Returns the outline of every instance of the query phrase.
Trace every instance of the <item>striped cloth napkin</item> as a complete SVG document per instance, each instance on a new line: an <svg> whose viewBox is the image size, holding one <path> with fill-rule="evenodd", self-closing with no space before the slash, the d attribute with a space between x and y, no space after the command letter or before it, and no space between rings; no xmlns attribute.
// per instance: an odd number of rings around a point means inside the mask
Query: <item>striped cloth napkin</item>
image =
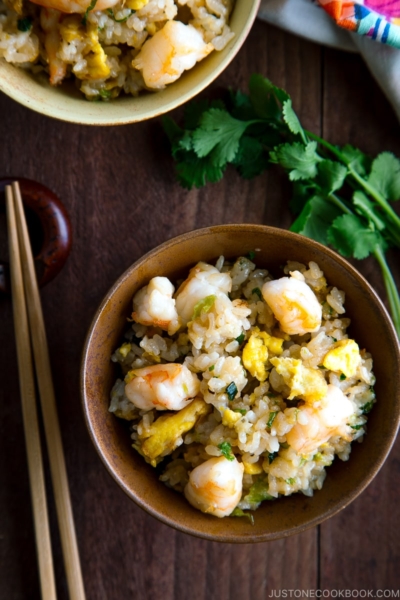
<svg viewBox="0 0 400 600"><path fill-rule="evenodd" d="M352 52L359 52L363 57L371 72L391 103L400 121L400 0L319 0L315 3L311 0L262 0L259 14L259 18L293 33L322 44Z"/></svg>

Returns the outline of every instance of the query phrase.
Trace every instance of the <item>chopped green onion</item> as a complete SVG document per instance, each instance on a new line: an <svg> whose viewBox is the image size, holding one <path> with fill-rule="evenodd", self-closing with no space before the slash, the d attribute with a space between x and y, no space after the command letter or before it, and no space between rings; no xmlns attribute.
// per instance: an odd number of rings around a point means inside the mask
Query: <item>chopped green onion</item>
<svg viewBox="0 0 400 600"><path fill-rule="evenodd" d="M278 411L273 411L275 412L271 412L266 426L271 427L274 421Z"/></svg>
<svg viewBox="0 0 400 600"><path fill-rule="evenodd" d="M211 365L208 370L211 372L212 371L215 369L215 365Z"/></svg>
<svg viewBox="0 0 400 600"><path fill-rule="evenodd" d="M243 416L247 414L247 410L245 409L238 408L234 408L233 411L236 412L237 412L243 415Z"/></svg>
<svg viewBox="0 0 400 600"><path fill-rule="evenodd" d="M118 23L122 23L126 22L129 17L135 12L137 11L131 9L130 10L129 8L130 12L127 16L122 18L123 19L118 19L116 18L112 9L107 9L106 11L111 17L114 21Z"/></svg>
<svg viewBox="0 0 400 600"><path fill-rule="evenodd" d="M233 382L232 382L227 386L226 391L226 392L230 401L232 401L235 397L238 391L237 388L236 384Z"/></svg>
<svg viewBox="0 0 400 600"><path fill-rule="evenodd" d="M260 288L257 287L252 290L252 294L256 294L261 300L262 298L262 294Z"/></svg>
<svg viewBox="0 0 400 600"><path fill-rule="evenodd" d="M337 342L337 338L333 337L334 336L330 336L333 341L336 342Z"/></svg>
<svg viewBox="0 0 400 600"><path fill-rule="evenodd" d="M343 372L340 376L340 381L342 381L346 380L346 376Z"/></svg>
<svg viewBox="0 0 400 600"><path fill-rule="evenodd" d="M232 452L232 448L230 443L225 441L218 445L218 447L221 451L222 455L228 460L232 462L235 458Z"/></svg>
<svg viewBox="0 0 400 600"><path fill-rule="evenodd" d="M271 452L267 454L269 455L268 456L269 464L271 464L278 455L278 452Z"/></svg>
<svg viewBox="0 0 400 600"><path fill-rule="evenodd" d="M110 99L111 95L111 91L110 90L102 89L100 90L99 91L99 95L105 100L106 100Z"/></svg>
<svg viewBox="0 0 400 600"><path fill-rule="evenodd" d="M200 315L208 313L214 304L216 297L215 295L209 295L201 300L195 305L192 319L197 319Z"/></svg>
<svg viewBox="0 0 400 600"><path fill-rule="evenodd" d="M363 413L363 414L367 414L371 411L374 404L374 403L373 399L362 406L361 409Z"/></svg>
<svg viewBox="0 0 400 600"><path fill-rule="evenodd" d="M254 525L254 518L252 514L248 512L243 511L242 509L236 508L235 508L231 514L228 516L235 517L244 517L248 518L251 524Z"/></svg>
<svg viewBox="0 0 400 600"><path fill-rule="evenodd" d="M243 342L245 338L245 334L243 333L242 333L236 338L235 338L238 343L241 344L243 343L241 342Z"/></svg>
<svg viewBox="0 0 400 600"><path fill-rule="evenodd" d="M17 29L22 32L26 32L30 30L32 26L32 18L28 16L17 20Z"/></svg>
<svg viewBox="0 0 400 600"><path fill-rule="evenodd" d="M268 493L268 481L262 478L254 482L251 486L247 495L242 499L246 502L253 504L258 504L265 500L274 500L275 498Z"/></svg>
<svg viewBox="0 0 400 600"><path fill-rule="evenodd" d="M289 478L285 480L286 483L290 485L293 485L295 482L296 481L295 478Z"/></svg>
<svg viewBox="0 0 400 600"><path fill-rule="evenodd" d="M351 428L358 431L359 430L363 427L363 424L358 424L356 425L350 425Z"/></svg>
<svg viewBox="0 0 400 600"><path fill-rule="evenodd" d="M253 260L255 257L255 251L249 251L247 255L247 257L250 259L248 260Z"/></svg>
<svg viewBox="0 0 400 600"><path fill-rule="evenodd" d="M97 0L92 0L90 4L86 10L84 15L82 19L82 24L85 25L86 25L87 18L90 11L92 11L95 7L97 3Z"/></svg>
<svg viewBox="0 0 400 600"><path fill-rule="evenodd" d="M307 461L305 458L301 458L301 460L299 466L300 467L302 467Z"/></svg>

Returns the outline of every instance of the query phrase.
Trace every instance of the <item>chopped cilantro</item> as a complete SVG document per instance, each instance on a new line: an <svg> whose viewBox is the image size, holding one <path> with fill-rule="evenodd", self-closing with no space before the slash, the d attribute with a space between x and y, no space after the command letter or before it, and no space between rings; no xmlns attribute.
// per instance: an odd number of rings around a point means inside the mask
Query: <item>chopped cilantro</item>
<svg viewBox="0 0 400 600"><path fill-rule="evenodd" d="M17 29L22 32L26 32L30 30L32 26L32 18L28 16L29 17L25 17L18 19L17 24Z"/></svg>
<svg viewBox="0 0 400 600"><path fill-rule="evenodd" d="M233 461L235 457L234 456L232 452L232 447L230 443L225 441L218 445L218 447L221 451L222 455L229 461Z"/></svg>
<svg viewBox="0 0 400 600"><path fill-rule="evenodd" d="M215 369L215 365L211 365L208 369L210 372L214 370Z"/></svg>
<svg viewBox="0 0 400 600"><path fill-rule="evenodd" d="M257 287L252 290L252 294L253 294L257 295L260 299L262 299L262 295L261 290Z"/></svg>
<svg viewBox="0 0 400 600"><path fill-rule="evenodd" d="M272 411L274 412L270 412L269 418L267 423L267 427L271 427L273 423L278 412L279 411Z"/></svg>
<svg viewBox="0 0 400 600"><path fill-rule="evenodd" d="M248 259L252 261L255 257L255 251L249 251L247 255Z"/></svg>
<svg viewBox="0 0 400 600"><path fill-rule="evenodd" d="M372 410L374 403L373 399L362 406L361 409L363 413L363 414L367 414Z"/></svg>
<svg viewBox="0 0 400 600"><path fill-rule="evenodd" d="M303 465L306 464L307 460L306 459L302 457L300 462L299 467L305 466Z"/></svg>
<svg viewBox="0 0 400 600"><path fill-rule="evenodd" d="M276 398L277 396L278 395L272 392L268 392L267 395L268 398Z"/></svg>
<svg viewBox="0 0 400 600"><path fill-rule="evenodd" d="M350 425L351 428L358 431L359 430L363 427L363 424L357 424L355 425Z"/></svg>
<svg viewBox="0 0 400 600"><path fill-rule="evenodd" d="M208 313L211 309L214 304L216 299L216 295L209 295L201 300L195 305L192 319L197 319L200 315Z"/></svg>
<svg viewBox="0 0 400 600"><path fill-rule="evenodd" d="M236 507L233 511L229 516L234 517L244 517L248 518L251 524L254 525L254 517L251 513L243 511L243 510Z"/></svg>
<svg viewBox="0 0 400 600"><path fill-rule="evenodd" d="M332 336L330 336L334 343L335 342L336 343L337 342L337 338L336 338Z"/></svg>
<svg viewBox="0 0 400 600"><path fill-rule="evenodd" d="M317 368L321 369L325 369L327 368L323 365L321 364L317 366L319 367Z"/></svg>
<svg viewBox="0 0 400 600"><path fill-rule="evenodd" d="M241 344L242 344L245 338L245 336L244 332L242 333L236 338L235 338L238 343Z"/></svg>
<svg viewBox="0 0 400 600"><path fill-rule="evenodd" d="M295 478L289 478L285 480L286 483L290 485L291 485L295 484L296 480Z"/></svg>
<svg viewBox="0 0 400 600"><path fill-rule="evenodd" d="M346 375L343 373L342 372L339 378L341 382L342 381L343 381L347 379Z"/></svg>
<svg viewBox="0 0 400 600"><path fill-rule="evenodd" d="M238 391L237 388L236 384L233 382L232 382L227 386L226 391L226 392L230 401L232 401L235 397Z"/></svg>

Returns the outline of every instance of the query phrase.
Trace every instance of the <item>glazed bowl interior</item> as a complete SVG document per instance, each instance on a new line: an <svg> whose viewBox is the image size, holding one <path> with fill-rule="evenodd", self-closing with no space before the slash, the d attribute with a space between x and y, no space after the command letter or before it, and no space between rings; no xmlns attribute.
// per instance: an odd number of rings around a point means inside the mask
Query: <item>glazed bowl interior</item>
<svg viewBox="0 0 400 600"><path fill-rule="evenodd" d="M283 230L257 225L227 225L198 230L170 240L144 256L127 270L107 294L96 315L89 331L83 356L81 385L84 411L89 431L95 446L106 467L125 492L144 509L162 521L181 530L210 540L230 542L260 542L291 535L321 522L346 506L366 487L381 467L393 443L398 427L400 411L400 366L398 341L389 317L381 301L363 277L348 263L335 253L311 240ZM110 359L110 355L120 343L130 314L133 294L157 274L167 276L173 281L182 276L198 261L213 261L221 255L232 258L257 250L255 261L258 267L265 267L278 276L287 260L295 260L305 263L315 260L322 269L329 283L346 292L346 315L352 319L349 334L373 355L377 400L368 422L368 432L362 444L353 444L349 462L337 460L329 467L323 488L311 497L297 494L270 502L264 502L254 514L254 527L245 518L227 518L221 519L201 513L190 506L182 495L168 488L158 480L158 474L132 449L127 425L108 412L110 390L119 374Z"/></svg>
<svg viewBox="0 0 400 600"><path fill-rule="evenodd" d="M222 51L215 51L189 71L185 72L180 79L163 90L153 93L144 93L137 97L123 96L108 102L93 102L86 100L70 81L60 86L52 87L49 83L46 74L34 75L30 72L0 60L0 90L23 105L45 115L69 122L92 125L117 125L138 122L166 113L181 105L199 93L213 81L229 64L241 47L249 32L256 16L260 0L236 0L229 24L235 36Z"/></svg>

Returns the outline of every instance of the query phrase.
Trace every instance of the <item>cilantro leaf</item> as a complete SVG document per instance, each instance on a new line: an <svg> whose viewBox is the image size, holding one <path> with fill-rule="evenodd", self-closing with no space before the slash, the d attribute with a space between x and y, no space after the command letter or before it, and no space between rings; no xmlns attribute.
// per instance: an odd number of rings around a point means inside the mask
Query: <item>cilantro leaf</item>
<svg viewBox="0 0 400 600"><path fill-rule="evenodd" d="M329 195L342 187L348 171L344 165L334 161L325 159L319 162L318 165L318 169L317 182L324 194Z"/></svg>
<svg viewBox="0 0 400 600"><path fill-rule="evenodd" d="M230 90L230 94L231 112L232 116L240 120L252 120L258 117L255 112L251 102L249 96L239 91Z"/></svg>
<svg viewBox="0 0 400 600"><path fill-rule="evenodd" d="M285 101L290 99L289 95L283 90L275 86L267 79L257 74L253 74L250 79L249 86L250 97L251 103L258 117L270 120L277 120L281 118L282 112L282 106Z"/></svg>
<svg viewBox="0 0 400 600"><path fill-rule="evenodd" d="M355 215L350 215L346 214L338 217L334 220L328 231L327 238L329 243L338 250L340 254L347 257L352 256L357 259L363 259L373 252L378 245L386 246L384 241L379 232L367 229L360 219Z"/></svg>
<svg viewBox="0 0 400 600"><path fill-rule="evenodd" d="M250 122L241 121L233 118L230 114L223 110L214 108L205 112L201 118L200 127L193 132L193 148L199 158L204 157L212 153L213 164L218 167L223 167L229 162L233 161L238 150L239 146L239 141Z"/></svg>
<svg viewBox="0 0 400 600"><path fill-rule="evenodd" d="M193 186L199 188L203 186L208 182L215 183L222 179L224 171L224 169L218 166L214 165L213 161L208 157L200 158L193 152L188 152L183 159L176 162L176 171L178 180L183 187L190 190Z"/></svg>
<svg viewBox="0 0 400 600"><path fill-rule="evenodd" d="M236 156L232 162L238 170L242 177L246 179L250 179L258 175L268 167L267 157L268 155L260 141L257 139L244 134L240 139L239 146Z"/></svg>
<svg viewBox="0 0 400 600"><path fill-rule="evenodd" d="M365 154L358 149L350 145L345 145L340 151L345 158L348 162L351 167L360 175L365 175L370 169L371 163L371 159Z"/></svg>
<svg viewBox="0 0 400 600"><path fill-rule="evenodd" d="M225 103L221 100L216 100L210 101L206 99L200 99L186 104L184 112L184 125L186 129L193 130L200 125L200 123L203 113L207 111L211 108L218 108L222 110L226 110Z"/></svg>
<svg viewBox="0 0 400 600"><path fill-rule="evenodd" d="M286 99L283 104L283 118L289 129L292 133L296 135L300 135L303 139L304 143L307 143L307 139L305 135L304 131L298 118L295 112L292 107L292 103L291 99Z"/></svg>
<svg viewBox="0 0 400 600"><path fill-rule="evenodd" d="M317 147L317 143L313 141L305 145L298 142L281 144L275 148L270 154L270 158L271 162L279 164L289 170L289 177L291 181L302 179L314 178L317 174L317 163L321 160L316 151Z"/></svg>
<svg viewBox="0 0 400 600"><path fill-rule="evenodd" d="M327 234L328 228L335 219L342 214L338 208L330 202L320 196L316 195L311 198L305 205L302 211L290 228L291 231L298 233L326 245L328 243Z"/></svg>
<svg viewBox="0 0 400 600"><path fill-rule="evenodd" d="M389 152L383 152L376 157L372 164L371 172L368 178L368 182L376 189L387 199L391 201L395 201L400 199L400 160L391 153Z"/></svg>
<svg viewBox="0 0 400 600"><path fill-rule="evenodd" d="M251 486L247 495L243 498L244 502L247 502L251 504L258 504L266 500L274 500L274 497L268 493L268 481L262 478L255 481Z"/></svg>
<svg viewBox="0 0 400 600"><path fill-rule="evenodd" d="M293 182L293 194L289 204L291 211L297 216L303 209L308 200L310 200L317 192L317 188L316 184L311 181L299 181L301 180Z"/></svg>

